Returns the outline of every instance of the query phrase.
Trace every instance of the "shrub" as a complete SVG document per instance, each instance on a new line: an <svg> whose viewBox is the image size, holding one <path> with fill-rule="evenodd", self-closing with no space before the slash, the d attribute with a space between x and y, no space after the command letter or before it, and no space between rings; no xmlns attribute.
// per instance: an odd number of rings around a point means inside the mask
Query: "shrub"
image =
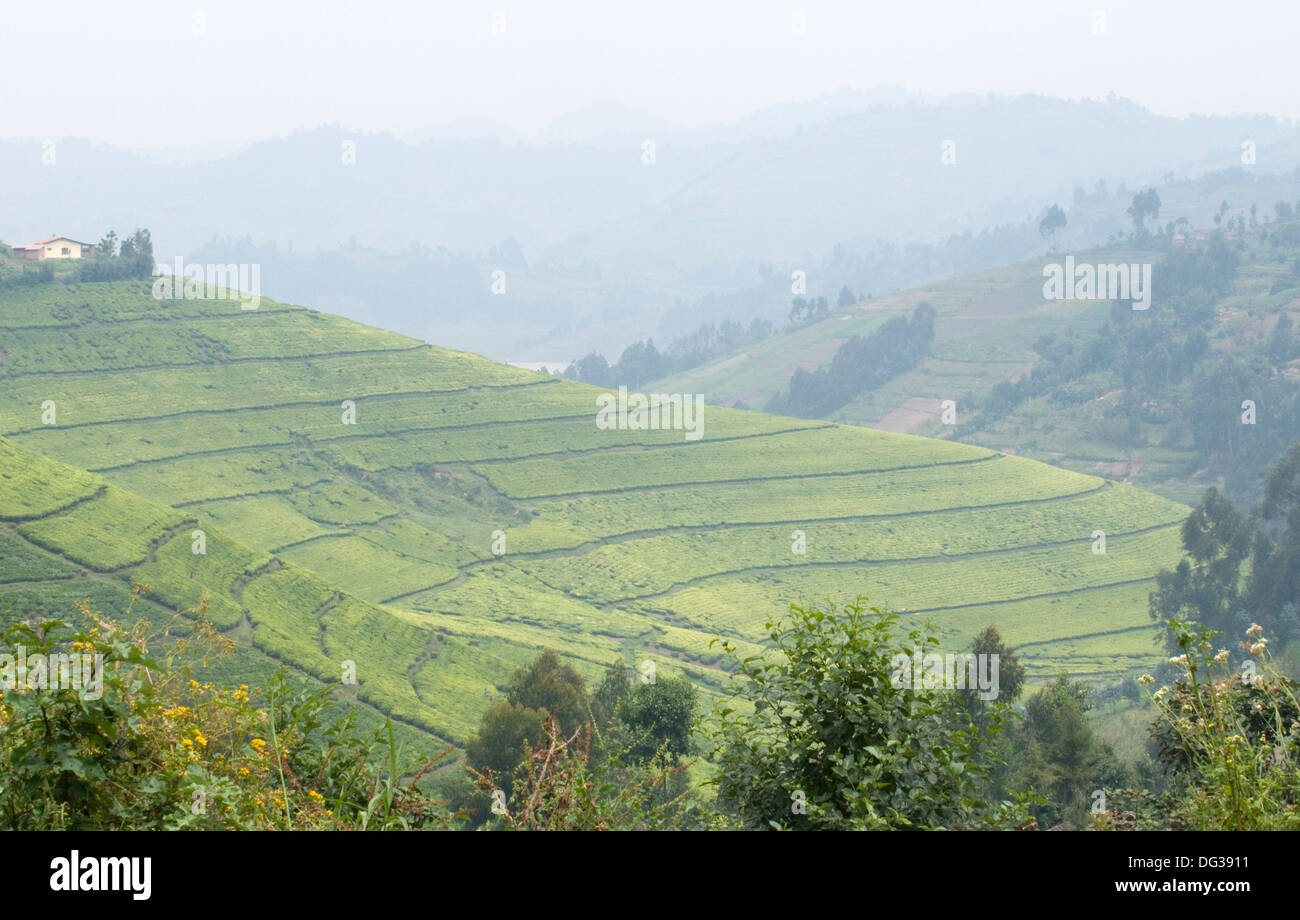
<svg viewBox="0 0 1300 920"><path fill-rule="evenodd" d="M515 774L513 795L506 797L491 772L470 770L480 790L493 798L494 826L510 830L649 830L682 829L689 823L699 828L705 820L690 792L683 787L688 765L652 767L623 764L617 751L607 748L602 737L587 726L564 738L554 718L546 717L544 742L539 746L526 745L526 753Z"/></svg>
<svg viewBox="0 0 1300 920"><path fill-rule="evenodd" d="M352 714L336 715L328 688L295 687L281 672L263 692L244 686L223 689L191 678L190 665L233 650L197 609L187 636L149 632L145 618L124 626L81 604L77 608L88 628L57 621L12 623L1 635L7 653L20 647L27 660L56 653L102 657L101 680L55 688L29 674L13 685L2 665L6 688L0 700L0 823L11 829L303 829L443 827L452 819L439 802L429 801L417 785L423 773L453 749L448 748L428 762L401 769L390 723L369 735L356 727ZM128 621L135 601L146 588L137 584L125 616Z"/></svg>
<svg viewBox="0 0 1300 920"><path fill-rule="evenodd" d="M997 760L989 741L1006 726L1011 710L1002 702L987 711L984 729L975 724L959 693L941 690L917 690L895 686L893 657L939 644L932 625L902 633L897 615L864 606L861 598L838 609L792 606L789 620L766 624L774 649L762 656L735 661L741 680L730 699L703 726L719 771L715 779L720 807L733 810L746 827L786 829L916 829L1018 827L1030 825L1025 803L984 802L979 786Z"/></svg>
<svg viewBox="0 0 1300 920"><path fill-rule="evenodd" d="M1300 738L1300 686L1280 674L1274 665L1260 627L1252 624L1241 647L1251 656L1239 672L1233 672L1227 648L1214 652L1213 639L1224 634L1171 619L1169 625L1183 654L1170 660L1182 673L1172 686L1161 687L1153 696L1160 714L1151 732L1160 746L1161 759L1187 782L1189 794L1175 802L1167 819L1175 827L1222 830L1300 829L1300 761L1297 757L1297 742Z"/></svg>

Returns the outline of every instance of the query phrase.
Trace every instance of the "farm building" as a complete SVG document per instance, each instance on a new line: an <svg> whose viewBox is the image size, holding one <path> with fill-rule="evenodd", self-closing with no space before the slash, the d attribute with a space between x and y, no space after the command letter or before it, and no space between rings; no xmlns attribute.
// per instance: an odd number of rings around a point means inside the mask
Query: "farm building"
<svg viewBox="0 0 1300 920"><path fill-rule="evenodd" d="M57 259L78 259L94 255L94 244L85 243L60 236L52 236L25 246L13 246L13 253L16 258L32 260Z"/></svg>

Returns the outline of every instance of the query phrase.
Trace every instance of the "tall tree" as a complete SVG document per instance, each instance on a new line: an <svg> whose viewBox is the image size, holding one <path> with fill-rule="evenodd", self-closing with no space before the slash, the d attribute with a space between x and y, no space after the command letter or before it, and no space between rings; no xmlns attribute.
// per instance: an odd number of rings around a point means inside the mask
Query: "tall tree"
<svg viewBox="0 0 1300 920"><path fill-rule="evenodd" d="M1052 204L1045 212L1039 224L1039 234L1045 238L1051 236L1052 246L1054 249L1057 233L1067 225L1067 218L1063 209L1058 204Z"/></svg>
<svg viewBox="0 0 1300 920"><path fill-rule="evenodd" d="M1288 362L1294 353L1293 328L1293 322L1288 313L1282 312L1279 317L1270 336L1269 343L1267 349L1269 356L1274 360L1280 362Z"/></svg>
<svg viewBox="0 0 1300 920"><path fill-rule="evenodd" d="M674 764L693 750L691 734L695 716L697 692L693 684L685 678L660 677L654 683L637 683L618 707L618 718L630 729L631 739L629 755L635 762L646 762L662 752L668 762Z"/></svg>
<svg viewBox="0 0 1300 920"><path fill-rule="evenodd" d="M572 363L564 372L563 376L569 379L604 387L612 387L617 385L614 380L614 375L605 357L598 353L592 352Z"/></svg>
<svg viewBox="0 0 1300 920"><path fill-rule="evenodd" d="M628 667L620 659L607 666L601 682L593 693L590 706L592 720L597 728L603 730L613 721L621 703L631 695L632 686Z"/></svg>
<svg viewBox="0 0 1300 920"><path fill-rule="evenodd" d="M1085 715L1092 707L1089 687L1062 675L1030 697L1025 706L1025 718L1021 730L1021 760L1024 766L1016 785L1031 788L1047 798L1047 805L1034 808L1041 822L1062 823L1075 829L1085 824L1092 791L1102 787L1108 775L1113 777L1118 767L1113 750L1096 736Z"/></svg>
<svg viewBox="0 0 1300 920"><path fill-rule="evenodd" d="M96 246L96 255L106 258L114 258L117 254L118 238L115 231L110 230L99 242Z"/></svg>
<svg viewBox="0 0 1300 920"><path fill-rule="evenodd" d="M1281 639L1293 638L1300 634L1300 621L1297 617L1297 609L1300 605L1300 442L1291 446L1268 474L1263 496L1258 506L1258 515L1263 525L1255 538L1247 590L1251 619L1263 626L1267 632Z"/></svg>
<svg viewBox="0 0 1300 920"><path fill-rule="evenodd" d="M487 710L482 717L477 735L466 744L465 754L468 764L478 770L491 769L498 788L509 794L512 788L514 772L525 756L525 744L536 750L544 738L545 712L507 701L501 701Z"/></svg>
<svg viewBox="0 0 1300 920"><path fill-rule="evenodd" d="M1020 662L1013 649L1005 643L995 625L990 624L977 634L971 645L971 652L978 656L997 656L999 675L997 700L1014 704L1023 688L1026 674L1025 666ZM977 690L966 690L965 695L969 710L982 717L991 703L981 700Z"/></svg>
<svg viewBox="0 0 1300 920"><path fill-rule="evenodd" d="M587 722L587 703L584 679L572 667L562 661L554 650L547 648L532 663L517 670L512 676L506 688L507 698L513 703L536 710L544 710L554 716L561 730L566 733L572 732Z"/></svg>
<svg viewBox="0 0 1300 920"><path fill-rule="evenodd" d="M1151 187L1134 195L1132 202L1127 212L1134 222L1136 236L1144 236L1146 232L1145 223L1147 219L1158 218L1161 204L1157 189Z"/></svg>
<svg viewBox="0 0 1300 920"><path fill-rule="evenodd" d="M1252 536L1250 529L1230 500L1215 488L1210 486L1199 504L1184 522L1181 529L1182 542L1187 555L1172 572L1163 571L1157 575L1157 589L1149 597L1150 615L1162 625L1171 619L1193 620L1207 627L1227 632L1237 632L1233 625L1240 616L1241 567L1251 548ZM1171 633L1164 629L1171 650L1177 645Z"/></svg>

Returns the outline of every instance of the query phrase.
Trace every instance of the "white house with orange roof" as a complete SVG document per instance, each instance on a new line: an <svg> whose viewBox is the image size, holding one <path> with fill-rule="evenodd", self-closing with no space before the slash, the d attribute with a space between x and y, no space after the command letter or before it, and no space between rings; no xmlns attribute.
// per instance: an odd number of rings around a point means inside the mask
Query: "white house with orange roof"
<svg viewBox="0 0 1300 920"><path fill-rule="evenodd" d="M14 256L19 259L35 260L54 259L80 259L94 255L94 245L55 235L28 245L12 247Z"/></svg>

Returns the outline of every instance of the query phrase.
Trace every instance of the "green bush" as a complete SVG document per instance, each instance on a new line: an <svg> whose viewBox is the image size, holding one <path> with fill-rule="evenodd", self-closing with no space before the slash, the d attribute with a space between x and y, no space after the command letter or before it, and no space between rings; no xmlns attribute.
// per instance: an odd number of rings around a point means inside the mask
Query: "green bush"
<svg viewBox="0 0 1300 920"><path fill-rule="evenodd" d="M1252 624L1240 646L1251 656L1239 670L1232 667L1227 648L1215 651L1212 640L1222 633L1172 620L1168 623L1183 654L1171 659L1182 675L1170 686L1161 687L1153 696L1160 714L1152 729L1162 760L1183 782L1189 793L1174 801L1166 817L1169 827L1208 830L1300 830L1300 757L1296 756L1300 733L1300 685L1280 674L1273 663L1261 627Z"/></svg>
<svg viewBox="0 0 1300 920"><path fill-rule="evenodd" d="M1010 707L1000 702L986 712L983 729L975 724L959 693L940 690L917 690L895 686L893 657L938 645L933 626L902 632L897 615L864 606L864 597L854 603L823 609L792 605L789 619L767 626L774 649L764 655L735 661L741 680L730 701L702 724L717 768L718 805L735 813L746 827L786 829L964 829L1029 826L1025 803L983 802L979 787L996 761L990 741L1006 725Z"/></svg>
<svg viewBox="0 0 1300 920"><path fill-rule="evenodd" d="M199 618L185 637L149 632L148 620L138 619L130 626L108 620L83 603L77 609L90 628L77 629L59 621L15 622L0 634L0 648L14 658L65 654L103 658L98 679L82 679L77 687L18 673L10 660L0 666L6 684L0 703L0 826L16 829L396 829L449 826L452 818L441 803L429 800L417 782L451 747L429 761L406 763L395 745L391 723L369 735L356 727L351 713L336 717L328 690L298 689L280 673L263 692L246 687L224 689L190 679L188 664L229 652L231 647L196 610ZM165 658L151 650L166 649Z"/></svg>

